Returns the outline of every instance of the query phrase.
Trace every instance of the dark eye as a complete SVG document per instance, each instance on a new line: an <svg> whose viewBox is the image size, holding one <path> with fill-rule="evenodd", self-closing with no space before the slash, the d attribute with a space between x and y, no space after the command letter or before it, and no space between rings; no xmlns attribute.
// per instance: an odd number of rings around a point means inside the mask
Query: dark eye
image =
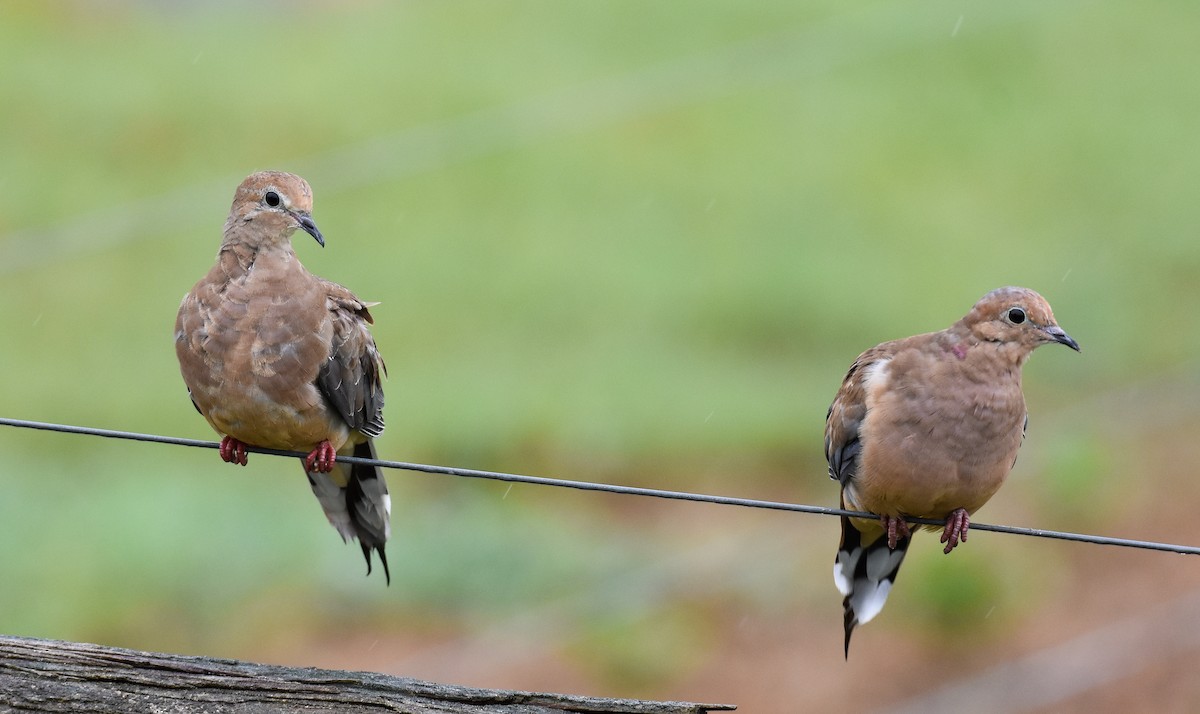
<svg viewBox="0 0 1200 714"><path fill-rule="evenodd" d="M1012 307L1007 314L1007 319L1014 324L1022 324L1026 319L1026 314L1024 310L1018 307Z"/></svg>
<svg viewBox="0 0 1200 714"><path fill-rule="evenodd" d="M268 206L273 207L279 206L281 201L279 194L274 191L269 191L265 194L264 199Z"/></svg>

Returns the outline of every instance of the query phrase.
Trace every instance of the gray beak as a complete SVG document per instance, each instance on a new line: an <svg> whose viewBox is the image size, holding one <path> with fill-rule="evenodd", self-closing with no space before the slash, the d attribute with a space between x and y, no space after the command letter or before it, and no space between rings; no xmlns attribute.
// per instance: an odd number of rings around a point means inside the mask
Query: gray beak
<svg viewBox="0 0 1200 714"><path fill-rule="evenodd" d="M291 215L295 218L302 229L313 237L320 246L324 248L325 242L321 233L309 215L293 213Z"/></svg>
<svg viewBox="0 0 1200 714"><path fill-rule="evenodd" d="M1057 325L1052 325L1044 328L1044 331L1053 341L1064 345L1078 352L1082 351L1076 341Z"/></svg>

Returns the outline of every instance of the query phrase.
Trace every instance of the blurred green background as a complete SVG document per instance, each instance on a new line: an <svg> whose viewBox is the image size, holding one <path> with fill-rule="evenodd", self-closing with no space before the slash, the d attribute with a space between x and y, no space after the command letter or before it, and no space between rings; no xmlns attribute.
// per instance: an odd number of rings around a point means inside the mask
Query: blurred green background
<svg viewBox="0 0 1200 714"><path fill-rule="evenodd" d="M296 249L309 269L378 302L374 333L390 369L382 458L831 505L838 499L820 453L824 412L852 358L876 342L948 326L989 289L1011 283L1039 289L1085 352L1042 349L1025 369L1031 431L1011 480L977 520L1195 543L1197 486L1200 131L1200 8L1191 3L765 2L145 2L3 3L0 14L0 416L215 439L186 399L170 337L179 299L211 265L234 186L254 169L293 170L310 180L327 249L299 236ZM329 528L294 461L262 456L235 470L208 451L0 428L0 633L297 664L371 670L472 685L741 703L743 711L864 710L896 703L1088 633L1200 588L1200 566L1191 559L980 533L948 559L929 537L918 540L884 614L858 632L850 663L841 661L841 603L830 579L837 520L393 472L392 586L364 576L361 557ZM1123 679L1050 693L1055 712L1197 700L1195 648L1157 658L1153 647Z"/></svg>

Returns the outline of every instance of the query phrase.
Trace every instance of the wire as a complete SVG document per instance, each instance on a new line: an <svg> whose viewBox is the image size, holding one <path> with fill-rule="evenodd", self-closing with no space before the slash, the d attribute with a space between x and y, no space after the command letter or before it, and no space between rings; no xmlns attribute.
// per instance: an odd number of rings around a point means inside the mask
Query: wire
<svg viewBox="0 0 1200 714"><path fill-rule="evenodd" d="M601 483L397 461L374 459L337 455L338 462L369 465L385 468L516 483L550 486L598 492L822 515L877 519L877 514L820 506ZM1068 532L971 522L969 529L1095 544L1144 549L1200 556L1200 547ZM64 433L202 448L218 449L220 445L216 442L133 432L14 419L0 417L0 425ZM247 452L301 458L308 454L294 451L247 447ZM907 518L907 522L925 525L942 526L942 521L924 518Z"/></svg>

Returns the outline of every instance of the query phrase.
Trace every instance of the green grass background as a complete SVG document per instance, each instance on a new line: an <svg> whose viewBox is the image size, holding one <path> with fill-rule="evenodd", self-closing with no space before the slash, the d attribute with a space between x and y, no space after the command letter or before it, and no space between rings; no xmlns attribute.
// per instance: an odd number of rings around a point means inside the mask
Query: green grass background
<svg viewBox="0 0 1200 714"><path fill-rule="evenodd" d="M204 438L213 436L187 401L170 343L177 302L211 264L234 186L253 169L295 170L310 180L326 249L297 236L297 251L310 269L377 301L375 335L389 367L383 458L830 504L837 500L821 459L822 417L846 367L859 351L883 340L948 326L988 289L1013 283L1041 290L1084 351L1040 350L1025 371L1033 426L1015 477L981 519L1099 530L1116 517L1138 536L1137 498L1160 473L1138 473L1140 440L1164 429L1112 394L1145 398L1151 385L1195 386L1200 156L1199 7L1178 1L1129 4L925 2L804 3L478 2L6 3L0 7L0 405L4 416ZM326 524L294 462L257 455L245 470L223 466L213 452L0 428L0 632L239 657L274 656L333 633L371 633L403 643L468 639L511 626L588 676L587 685L609 694L688 696L677 682L721 652L725 628L740 616L810 617L835 629L841 619L827 570L837 539L834 519L752 513L394 472L393 587L362 577L362 561ZM1037 545L978 537L981 555L943 561L916 554L878 627L950 639L965 626L1001 642L1006 628L982 617L999 603L1018 622L1034 588L1054 588L1060 550L1039 562ZM467 663L450 676L478 684ZM839 655L833 638L819 656Z"/></svg>

